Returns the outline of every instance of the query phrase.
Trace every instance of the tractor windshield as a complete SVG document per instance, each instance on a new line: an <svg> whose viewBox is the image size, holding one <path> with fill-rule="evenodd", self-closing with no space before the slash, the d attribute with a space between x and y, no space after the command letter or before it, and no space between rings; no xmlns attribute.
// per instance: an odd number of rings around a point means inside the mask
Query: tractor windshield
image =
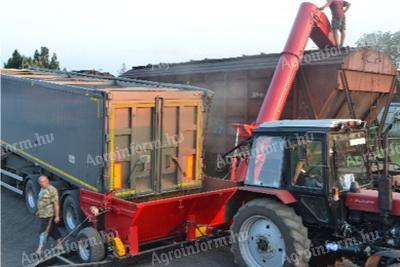
<svg viewBox="0 0 400 267"><path fill-rule="evenodd" d="M344 191L349 190L352 182L357 180L362 185L368 181L368 174L366 166L367 151L366 150L366 138L364 132L340 134L335 134L331 136L331 141L332 147L330 151L334 166L335 173L331 173L336 176L337 185Z"/></svg>
<svg viewBox="0 0 400 267"><path fill-rule="evenodd" d="M246 180L246 184L251 185L279 188L281 184L282 174L282 167L284 159L284 140L282 137L262 136L254 138L250 153L249 165Z"/></svg>

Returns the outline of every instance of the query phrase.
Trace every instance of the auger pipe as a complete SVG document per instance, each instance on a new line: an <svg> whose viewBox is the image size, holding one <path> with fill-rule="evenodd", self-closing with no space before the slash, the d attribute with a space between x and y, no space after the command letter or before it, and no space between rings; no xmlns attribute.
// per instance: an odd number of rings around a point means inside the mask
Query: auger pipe
<svg viewBox="0 0 400 267"><path fill-rule="evenodd" d="M268 90L258 114L256 122L250 125L242 124L233 125L242 139L250 136L254 128L263 123L266 122L280 119L296 75L301 63L308 40L311 38L319 48L332 47L336 46L334 35L327 17L323 12L319 10L317 6L311 3L302 3L283 51L280 57ZM237 160L234 159L231 166L231 175L230 179L234 181L244 181L247 170L247 160L241 161L236 171Z"/></svg>
<svg viewBox="0 0 400 267"><path fill-rule="evenodd" d="M336 45L329 21L327 17L323 12L319 10L317 6L311 3L302 3L287 41L276 68L271 82L256 121L256 125L266 122L280 119L295 78L303 57L308 40L311 38L319 48L332 47Z"/></svg>

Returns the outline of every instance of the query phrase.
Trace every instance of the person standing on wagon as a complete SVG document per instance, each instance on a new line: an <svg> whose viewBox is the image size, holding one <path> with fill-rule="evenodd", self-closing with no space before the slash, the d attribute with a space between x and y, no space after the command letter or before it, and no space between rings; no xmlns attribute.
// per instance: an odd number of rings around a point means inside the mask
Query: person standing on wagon
<svg viewBox="0 0 400 267"><path fill-rule="evenodd" d="M323 6L318 9L322 10L326 9L324 8L330 7L332 15L332 27L334 32L334 36L336 43L339 47L343 47L346 37L346 18L345 14L349 9L351 5L349 2L342 0L327 0L327 3ZM340 42L339 39L339 31L340 33Z"/></svg>

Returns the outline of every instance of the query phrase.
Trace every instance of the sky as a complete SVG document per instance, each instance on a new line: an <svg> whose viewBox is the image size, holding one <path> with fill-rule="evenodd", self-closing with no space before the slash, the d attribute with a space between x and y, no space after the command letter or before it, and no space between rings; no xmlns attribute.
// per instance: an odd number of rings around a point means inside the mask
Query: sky
<svg viewBox="0 0 400 267"><path fill-rule="evenodd" d="M56 52L62 68L70 70L91 69L106 71L117 74L124 62L128 70L133 66L152 64L178 62L208 58L218 58L265 53L281 53L300 4L302 0L249 0L245 1L227 0L203 0L199 1L185 0L111 0L80 0L1 0L0 28L1 34L1 62L5 62L14 49L18 49L22 54L32 56L34 51L41 46L47 46L51 52ZM400 30L398 15L400 8L400 0L350 0L352 7L348 14L348 45L354 45L355 41L365 33L377 31L389 31L394 32ZM321 6L325 0L316 0L311 2ZM316 48L310 41L308 48Z"/></svg>

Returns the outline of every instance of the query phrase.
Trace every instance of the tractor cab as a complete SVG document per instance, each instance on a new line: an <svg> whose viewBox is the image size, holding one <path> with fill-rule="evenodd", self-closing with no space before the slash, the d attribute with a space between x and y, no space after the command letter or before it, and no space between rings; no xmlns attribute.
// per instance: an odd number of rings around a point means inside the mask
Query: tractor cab
<svg viewBox="0 0 400 267"><path fill-rule="evenodd" d="M299 211L302 215L303 219L307 224L323 225L336 228L341 220L341 208L344 201L343 196L348 192L357 190L360 184L366 184L369 180L369 169L367 161L367 133L364 122L357 120L287 120L264 123L253 132L249 153L250 153L245 181L245 187L258 187L288 191L296 200Z"/></svg>

